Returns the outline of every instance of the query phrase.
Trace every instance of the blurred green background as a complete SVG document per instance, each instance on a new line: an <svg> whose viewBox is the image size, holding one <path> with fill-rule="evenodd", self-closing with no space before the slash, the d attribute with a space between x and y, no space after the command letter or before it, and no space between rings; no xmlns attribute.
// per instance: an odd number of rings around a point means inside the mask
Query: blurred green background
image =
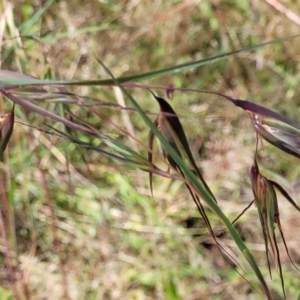
<svg viewBox="0 0 300 300"><path fill-rule="evenodd" d="M256 279L228 236L222 236L222 246L239 261L245 272L238 269L253 286L249 285L222 257L210 238L191 198L181 182L154 177L154 201L151 197L147 174L118 163L95 152L85 150L55 136L39 131L46 128L44 123L57 125L27 110L16 107L17 123L1 168L0 185L2 210L5 202L10 202L11 211L5 219L13 258L17 258L16 274L27 284L29 299L187 299L264 299L253 288L260 289ZM103 79L108 77L95 58L101 59L116 76L127 76L164 68L217 55L272 40L298 34L300 23L273 1L213 0L93 1L2 1L0 5L1 68L25 73L41 78L69 80L76 79ZM175 92L170 103L179 115L195 157L222 209L230 219L234 219L253 198L248 173L252 162L255 146L255 134L250 121L242 111L216 96L187 92ZM298 121L300 99L298 90L300 61L299 38L274 44L183 72L143 81L144 84L183 87L215 91L264 105ZM70 113L108 134L118 137L121 142L146 154L146 149L116 129L114 123L129 132L138 140L147 143L148 129L136 112L101 106L85 107L40 102L42 107L69 119ZM299 170L297 160L264 143L260 158L263 174L281 184L299 204ZM273 281L269 278L261 229L254 206L237 224L237 229L255 256L276 299L282 299L281 283L277 272L273 272ZM299 215L286 201L279 197L281 220L288 246L294 262L299 265L300 227ZM78 94L121 105L127 102L116 88L78 87L67 89ZM280 240L279 244L288 299L296 299L300 289L300 275L291 265ZM12 299L4 257L5 247L1 242L0 299ZM132 88L130 92L144 109L158 112L158 107L148 91ZM287 0L280 3L289 11L300 16L300 6L297 1ZM7 112L12 106L7 100L1 99L1 112ZM77 133L80 138L90 141L90 137ZM163 91L154 91L160 96L167 97ZM99 118L94 112L104 115L108 120ZM20 293L26 295L20 282Z"/></svg>

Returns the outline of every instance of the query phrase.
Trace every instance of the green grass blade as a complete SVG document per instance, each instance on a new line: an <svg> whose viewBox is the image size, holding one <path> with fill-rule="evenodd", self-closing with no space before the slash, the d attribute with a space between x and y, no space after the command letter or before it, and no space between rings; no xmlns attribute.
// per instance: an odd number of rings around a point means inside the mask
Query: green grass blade
<svg viewBox="0 0 300 300"><path fill-rule="evenodd" d="M31 18L22 24L19 28L20 32L25 35L29 32L39 19L42 18L42 17L52 4L55 1L53 0L48 0L43 6L42 8L38 10L35 14L33 14Z"/></svg>
<svg viewBox="0 0 300 300"><path fill-rule="evenodd" d="M28 34L34 25L45 13L52 4L55 1L53 0L48 0L41 9L36 12L33 16L19 27L19 31L22 36ZM14 45L13 47L12 45L4 54L2 58L2 63L12 54L15 49Z"/></svg>
<svg viewBox="0 0 300 300"><path fill-rule="evenodd" d="M299 34L283 38L277 39L244 48L207 58L186 63L163 69L153 71L136 75L129 76L116 78L118 83L122 83L132 81L138 81L172 74L185 71L190 69L195 68L215 62L219 60L228 58L234 55L245 52L253 51L271 44L279 43L299 37ZM116 83L113 79L101 80L92 80L84 81L86 80L74 81L66 81L44 80L34 80L0 79L0 88L9 87L7 86L30 85L75 85L79 86L81 85L85 86L106 85L111 85Z"/></svg>
<svg viewBox="0 0 300 300"><path fill-rule="evenodd" d="M99 62L110 76L112 77L113 82L119 86L119 87L128 98L141 117L145 123L153 132L163 145L183 172L186 179L190 181L191 183L197 190L201 195L203 199L210 208L219 218L223 223L229 232L239 249L246 259L256 275L268 300L272 300L272 297L264 278L254 258L249 250L246 246L237 232L228 219L224 214L208 191L205 189L196 176L187 166L182 159L174 149L154 125L152 121L149 118L144 112L140 106L135 100L118 81L113 75L107 67L100 61Z"/></svg>

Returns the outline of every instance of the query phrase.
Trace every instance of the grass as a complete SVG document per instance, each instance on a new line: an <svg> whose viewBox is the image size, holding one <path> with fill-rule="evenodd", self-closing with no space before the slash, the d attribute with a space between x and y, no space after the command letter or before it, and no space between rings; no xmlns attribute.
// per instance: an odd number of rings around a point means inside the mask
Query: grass
<svg viewBox="0 0 300 300"><path fill-rule="evenodd" d="M44 123L68 134L66 127L26 109L16 106L16 123L1 172L1 189L12 209L6 216L14 216L11 223L5 222L14 265L18 265L17 277L23 276L24 283L18 281L19 294L28 299L68 298L73 299L246 299L261 297L222 257L209 236L190 196L180 181L154 176L154 199L152 200L146 173L131 168L106 156L78 146L53 134L48 134L39 130L50 130ZM297 34L298 26L264 2L249 7L248 2L223 1L211 5L209 1L176 3L159 1L149 4L120 1L116 4L93 1L72 6L65 2L48 1L43 7L37 2L34 6L26 0L21 6L10 7L9 2L2 3L4 13L0 23L5 38L2 42L1 68L22 72L41 78L63 80L95 80L109 78L94 56L102 60L116 76L133 76L235 51L271 40ZM250 122L241 110L213 95L176 91L170 104L179 115L194 156L223 211L230 220L234 219L253 198L248 172L253 162L255 146L255 134ZM143 84L201 89L219 92L256 103L277 111L296 121L298 114L298 39L284 41L210 63L173 73L169 71L156 77L143 79ZM88 106L40 101L34 103L50 112L83 125L87 122L100 131L146 156L146 149L119 131L114 124L126 129L138 140L147 143L148 129L137 112L99 105L99 100L120 105L131 105L126 97L109 87L75 85L67 87L70 92L98 99ZM259 151L261 172L279 183L297 200L299 171L295 166L298 160L265 143L265 149ZM279 275L273 271L273 282L269 279L263 239L257 214L253 207L235 226L254 256L275 299L281 299L282 293ZM293 261L299 266L299 241L295 232L299 225L297 213L279 196L281 221ZM283 244L279 242L287 299L294 299L299 293L299 274L294 270L285 253ZM246 271L246 279L259 291L258 281L227 235L221 238L222 246L238 260ZM129 89L130 93L143 109L158 113L159 109L149 92L139 89ZM1 299L13 297L6 270L1 270ZM103 145L102 141L79 131L71 131L78 138L96 146ZM3 112L11 111L11 103L3 98L1 104ZM217 227L217 218L207 210L211 222ZM286 2L287 7L297 13L295 4ZM158 160L159 166L166 171L166 164ZM165 98L164 91L153 90ZM21 289L27 285L28 293ZM156 115L148 115L153 121Z"/></svg>

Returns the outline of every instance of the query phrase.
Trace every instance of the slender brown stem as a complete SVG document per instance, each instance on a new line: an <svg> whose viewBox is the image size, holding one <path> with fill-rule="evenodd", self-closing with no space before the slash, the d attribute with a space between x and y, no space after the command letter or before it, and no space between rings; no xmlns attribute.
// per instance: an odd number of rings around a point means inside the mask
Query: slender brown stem
<svg viewBox="0 0 300 300"><path fill-rule="evenodd" d="M238 215L239 216L235 218L232 222L233 225L247 210L252 206L252 205L254 201L253 199L248 206Z"/></svg>

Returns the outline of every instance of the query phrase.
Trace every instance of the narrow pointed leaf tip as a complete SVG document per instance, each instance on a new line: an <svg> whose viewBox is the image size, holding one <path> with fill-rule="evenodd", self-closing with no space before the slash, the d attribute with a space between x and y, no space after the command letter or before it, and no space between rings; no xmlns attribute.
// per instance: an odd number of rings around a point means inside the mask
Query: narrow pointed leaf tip
<svg viewBox="0 0 300 300"><path fill-rule="evenodd" d="M0 160L2 160L3 156L3 154L11 137L13 131L14 123L14 111L15 103L10 113L7 114L0 117Z"/></svg>

